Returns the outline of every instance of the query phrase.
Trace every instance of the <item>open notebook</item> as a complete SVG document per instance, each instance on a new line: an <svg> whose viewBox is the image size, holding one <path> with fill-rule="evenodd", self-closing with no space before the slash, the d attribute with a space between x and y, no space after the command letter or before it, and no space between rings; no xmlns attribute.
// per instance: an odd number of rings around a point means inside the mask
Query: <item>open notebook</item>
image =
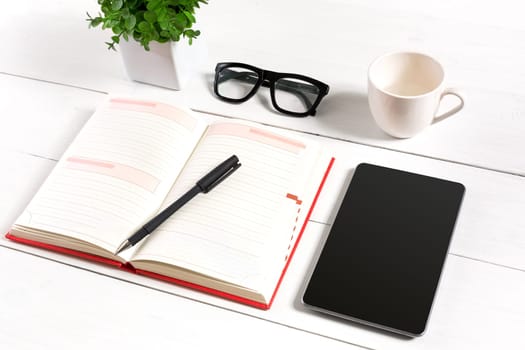
<svg viewBox="0 0 525 350"><path fill-rule="evenodd" d="M112 98L99 108L85 125L6 236L13 240L119 266L138 273L182 284L262 308L269 308L334 159L323 156L317 144L255 124L233 121L208 124L189 110L155 102L120 98ZM119 245L153 216L182 195L210 170L234 153L243 165L210 193L198 195L141 242L124 258L115 254Z"/></svg>

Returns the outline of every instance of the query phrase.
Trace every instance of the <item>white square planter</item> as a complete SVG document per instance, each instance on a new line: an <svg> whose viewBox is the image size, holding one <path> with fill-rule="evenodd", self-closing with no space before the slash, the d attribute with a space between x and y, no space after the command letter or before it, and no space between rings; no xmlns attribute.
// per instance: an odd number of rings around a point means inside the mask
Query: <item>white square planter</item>
<svg viewBox="0 0 525 350"><path fill-rule="evenodd" d="M206 56L206 50L200 38L193 40L192 45L189 45L186 37L177 42L170 42L164 43L150 42L150 51L146 51L139 43L134 40L127 41L123 40L120 42L119 47L128 77L132 80L172 89L180 90L190 79L196 72L198 67L204 60Z"/></svg>

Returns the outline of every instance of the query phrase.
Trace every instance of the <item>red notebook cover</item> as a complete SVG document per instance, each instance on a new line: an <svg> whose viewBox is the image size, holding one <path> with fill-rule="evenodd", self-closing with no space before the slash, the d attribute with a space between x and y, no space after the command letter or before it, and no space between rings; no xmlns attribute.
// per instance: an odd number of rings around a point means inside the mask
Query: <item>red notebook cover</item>
<svg viewBox="0 0 525 350"><path fill-rule="evenodd" d="M296 241L288 256L287 261L269 303L265 304L211 288L163 275L134 268L131 264L127 263L124 264L118 261L83 252L62 247L22 238L15 236L8 232L5 237L16 242L65 254L117 267L126 271L158 279L204 292L258 308L266 310L270 308L272 304L300 240L306 228L306 226L331 169L336 158L331 158L306 217L303 225L300 230Z"/></svg>

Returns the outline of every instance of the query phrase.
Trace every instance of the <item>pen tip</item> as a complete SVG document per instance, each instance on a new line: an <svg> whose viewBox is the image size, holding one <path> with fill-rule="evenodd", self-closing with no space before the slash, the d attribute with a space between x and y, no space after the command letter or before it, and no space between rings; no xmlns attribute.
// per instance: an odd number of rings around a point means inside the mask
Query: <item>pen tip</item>
<svg viewBox="0 0 525 350"><path fill-rule="evenodd" d="M131 246L131 242L130 244L129 240L125 240L118 248L116 252L116 256L117 255L121 252L125 250Z"/></svg>

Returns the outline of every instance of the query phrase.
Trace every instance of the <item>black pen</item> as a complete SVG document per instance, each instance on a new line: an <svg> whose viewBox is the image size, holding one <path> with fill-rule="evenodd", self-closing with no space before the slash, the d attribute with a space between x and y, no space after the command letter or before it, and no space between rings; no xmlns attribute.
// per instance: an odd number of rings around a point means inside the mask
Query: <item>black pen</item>
<svg viewBox="0 0 525 350"><path fill-rule="evenodd" d="M237 156L234 155L229 158L220 164L199 180L191 189L153 218L120 245L116 253L117 254L134 245L148 235L159 226L168 218L185 204L199 193L207 193L211 190L241 166L241 165Z"/></svg>

